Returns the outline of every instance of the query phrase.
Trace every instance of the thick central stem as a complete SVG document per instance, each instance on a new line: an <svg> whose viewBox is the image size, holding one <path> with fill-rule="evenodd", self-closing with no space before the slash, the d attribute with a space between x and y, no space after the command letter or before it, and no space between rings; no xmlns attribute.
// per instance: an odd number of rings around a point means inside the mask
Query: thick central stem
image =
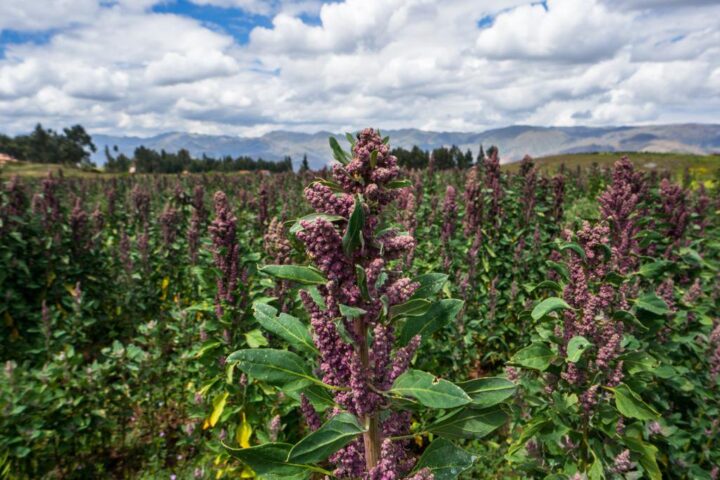
<svg viewBox="0 0 720 480"><path fill-rule="evenodd" d="M378 413L373 413L360 418L366 429L366 431L363 436L365 450L366 468L369 473L378 463L380 455L381 434L379 426ZM358 342L357 346L361 362L365 371L369 371L369 350L367 342L367 326L362 317L354 319L354 329Z"/></svg>

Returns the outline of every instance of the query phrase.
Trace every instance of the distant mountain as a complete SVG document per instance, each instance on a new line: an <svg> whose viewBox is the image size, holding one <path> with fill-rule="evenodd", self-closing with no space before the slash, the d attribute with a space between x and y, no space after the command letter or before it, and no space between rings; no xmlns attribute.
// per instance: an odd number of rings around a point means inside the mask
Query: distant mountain
<svg viewBox="0 0 720 480"><path fill-rule="evenodd" d="M641 151L707 154L720 151L720 124L675 124L631 127L557 127L513 126L476 133L458 132L437 132L414 129L382 130L383 135L390 135L393 146L411 147L416 145L425 150L445 146L456 145L464 150L469 148L476 154L481 143L485 148L496 144L500 149L502 162L507 163L521 159L526 154L536 157L555 154L603 151ZM172 152L185 148L194 156L207 155L213 157L244 155L269 160L279 160L288 155L292 157L295 165L299 165L303 154L307 154L311 168L320 168L332 161L328 141L331 132L305 133L275 131L259 137L220 136L172 132L146 138L94 135L93 139L99 150L92 159L99 164L105 164L104 148L117 146L119 151L129 156L140 144L152 149ZM344 135L335 134L343 145Z"/></svg>

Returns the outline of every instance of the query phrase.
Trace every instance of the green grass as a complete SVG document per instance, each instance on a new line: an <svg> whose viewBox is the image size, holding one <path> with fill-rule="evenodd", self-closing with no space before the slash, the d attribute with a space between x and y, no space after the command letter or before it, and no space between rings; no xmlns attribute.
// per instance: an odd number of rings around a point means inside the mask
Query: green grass
<svg viewBox="0 0 720 480"><path fill-rule="evenodd" d="M53 172L54 177L58 175L58 170L62 170L62 174L66 177L75 177L92 178L109 174L105 174L99 170L83 170L73 166L63 165L23 162L10 162L0 167L0 178L6 178L16 175L27 178L38 178L45 177L49 171Z"/></svg>
<svg viewBox="0 0 720 480"><path fill-rule="evenodd" d="M694 179L705 181L717 178L720 167L720 155L702 155L675 153L616 152L604 152L600 153L586 153L555 155L536 158L535 162L544 173L555 174L563 163L567 169L574 169L578 167L584 169L596 164L600 167L610 167L623 156L627 156L637 168L647 171L669 171L675 179L681 178L687 168ZM515 171L519 168L520 162L515 162L506 166L508 170Z"/></svg>

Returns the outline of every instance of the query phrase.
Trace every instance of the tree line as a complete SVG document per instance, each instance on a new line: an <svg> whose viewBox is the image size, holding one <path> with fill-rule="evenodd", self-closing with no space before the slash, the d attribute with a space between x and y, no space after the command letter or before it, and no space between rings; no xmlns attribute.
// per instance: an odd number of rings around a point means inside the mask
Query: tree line
<svg viewBox="0 0 720 480"><path fill-rule="evenodd" d="M400 166L410 169L423 169L429 167L431 156L433 169L442 170L455 168L466 169L472 166L476 162L481 163L485 157L485 153L481 144L478 155L474 158L472 151L469 149L464 152L455 144L450 147L441 147L428 151L424 150L417 146L413 146L410 150L405 149L401 147L394 148L391 153L397 157Z"/></svg>
<svg viewBox="0 0 720 480"><path fill-rule="evenodd" d="M179 173L186 171L193 173L247 171L266 170L272 172L285 172L293 170L292 159L288 155L281 161L266 160L261 158L255 159L245 155L214 158L204 154L200 157L193 157L187 149L181 149L177 152L157 151L143 146L137 147L131 157L121 153L116 145L111 149L105 146L105 170L109 172L126 172L134 165L136 173ZM88 166L94 166L90 155L97 150L91 137L80 124L65 128L60 132L44 128L38 123L31 133L13 137L0 134L0 153L5 153L19 160L28 162ZM441 147L428 151L415 146L408 150L400 147L392 149L392 154L396 156L400 166L410 169L423 169L429 167L431 157L433 169L442 170L455 168L466 169L486 157L482 145L476 158L469 149L464 152L456 145L450 147ZM310 170L306 155L298 170L303 171Z"/></svg>
<svg viewBox="0 0 720 480"><path fill-rule="evenodd" d="M50 129L44 129L41 124L37 124L34 130L30 133L13 137L0 134L0 152L11 156L21 161L37 163L87 165L92 166L90 156L96 149L91 137L80 124L65 128L60 133Z"/></svg>
<svg viewBox="0 0 720 480"><path fill-rule="evenodd" d="M291 157L286 155L282 161L265 160L261 158L255 159L248 156L233 157L229 155L219 159L213 158L204 154L198 158L192 156L188 150L182 149L176 152L158 151L142 146L136 148L131 158L121 153L114 156L106 145L105 151L106 159L105 170L109 172L127 172L132 165L137 173L181 173L185 171L193 173L214 172L231 172L244 170L249 171L266 170L272 172L285 172L293 170ZM114 147L113 151L117 152L117 147Z"/></svg>

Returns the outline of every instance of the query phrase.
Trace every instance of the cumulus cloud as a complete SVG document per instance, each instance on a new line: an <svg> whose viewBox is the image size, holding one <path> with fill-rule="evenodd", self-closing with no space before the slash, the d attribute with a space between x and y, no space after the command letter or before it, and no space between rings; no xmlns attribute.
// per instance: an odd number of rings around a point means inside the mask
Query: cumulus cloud
<svg viewBox="0 0 720 480"><path fill-rule="evenodd" d="M254 135L277 129L310 131L354 129L370 124L386 128L414 127L437 130L477 130L519 123L546 125L597 125L687 121L717 121L720 100L720 6L710 1L675 2L668 0L549 0L543 3L527 0L348 0L323 3L318 0L192 0L196 8L227 8L228 23L213 23L200 14L197 19L172 8L173 0L9 0L0 2L0 29L44 34L44 42L10 41L0 45L0 119L7 132L27 131L37 121L56 127L79 121L95 132L149 134L170 130ZM231 23L240 11L244 22L258 22L246 38L235 37Z"/></svg>
<svg viewBox="0 0 720 480"><path fill-rule="evenodd" d="M504 59L541 59L553 62L563 61L582 62L588 63L613 56L628 40L629 35L630 17L613 12L600 3L590 0L549 0L544 3L535 3L519 7L508 12L498 15L491 28L483 29L477 39L476 44L479 53L491 58Z"/></svg>

